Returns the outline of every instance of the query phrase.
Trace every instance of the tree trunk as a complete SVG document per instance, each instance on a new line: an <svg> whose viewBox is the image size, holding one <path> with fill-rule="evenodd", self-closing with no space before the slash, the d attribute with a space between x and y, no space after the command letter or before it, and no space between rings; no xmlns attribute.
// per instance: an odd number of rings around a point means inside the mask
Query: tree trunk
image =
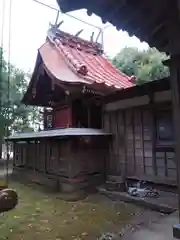
<svg viewBox="0 0 180 240"><path fill-rule="evenodd" d="M3 65L2 67L3 63L3 50L0 46L0 160L2 157L2 144L3 140L2 131L1 132L2 128L2 120L1 116L2 112L2 77Z"/></svg>

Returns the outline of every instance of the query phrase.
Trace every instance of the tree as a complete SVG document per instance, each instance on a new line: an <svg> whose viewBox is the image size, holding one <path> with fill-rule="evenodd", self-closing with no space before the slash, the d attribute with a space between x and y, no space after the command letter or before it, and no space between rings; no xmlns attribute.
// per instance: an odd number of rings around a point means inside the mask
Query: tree
<svg viewBox="0 0 180 240"><path fill-rule="evenodd" d="M1 53L2 60L1 63L0 88L0 98L1 102L0 107L0 133L1 137L5 135L9 134L14 131L21 132L25 130L25 129L29 131L33 131L32 124L33 120L39 121L39 115L37 109L30 106L26 106L21 103L21 100L27 88L28 81L30 74L23 71L19 69L12 65L8 66L7 62L4 60L2 52ZM8 125L8 133L6 130ZM10 71L8 70L10 66Z"/></svg>
<svg viewBox="0 0 180 240"><path fill-rule="evenodd" d="M167 55L164 53L160 53L157 49L153 48L149 48L146 50L141 51L136 48L130 47L126 47L121 50L112 61L115 66L123 72L129 76L133 76L132 75L136 76L137 82L135 83L140 84L141 84L148 81L158 80L156 79L164 78L169 76L169 68L163 65L163 61L167 59Z"/></svg>

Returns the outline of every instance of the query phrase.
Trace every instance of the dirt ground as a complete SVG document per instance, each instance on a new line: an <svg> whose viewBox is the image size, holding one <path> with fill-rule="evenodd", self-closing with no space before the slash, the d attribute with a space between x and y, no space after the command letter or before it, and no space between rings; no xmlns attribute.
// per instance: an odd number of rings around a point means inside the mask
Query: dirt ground
<svg viewBox="0 0 180 240"><path fill-rule="evenodd" d="M114 201L104 196L97 194L89 196L87 199L75 202L69 202L58 199L58 193L48 192L36 185L25 185L18 183L13 183L9 186L17 190L19 197L19 203L16 209L7 213L1 214L0 223L0 239L17 240L31 240L41 239L48 240L46 239L59 240L68 240L72 239L77 240L86 240L101 239L106 240L117 239L121 239L120 236L128 233L136 228L141 227L145 224L149 224L149 221L155 221L164 215L143 209L131 204L127 204L120 202Z"/></svg>
<svg viewBox="0 0 180 240"><path fill-rule="evenodd" d="M130 240L130 237L132 233L139 230L140 229L148 227L151 227L151 225L158 222L167 216L166 214L163 214L159 212L157 212L142 208L139 208L139 211L135 212L137 213L132 213L133 216L127 224L118 231L120 232L114 232L104 233L100 239L101 240ZM118 204L118 202L115 203Z"/></svg>

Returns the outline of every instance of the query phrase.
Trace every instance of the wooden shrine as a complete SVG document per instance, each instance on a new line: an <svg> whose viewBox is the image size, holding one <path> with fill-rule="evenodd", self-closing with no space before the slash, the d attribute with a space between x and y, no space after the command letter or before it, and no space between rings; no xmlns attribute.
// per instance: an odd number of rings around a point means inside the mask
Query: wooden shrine
<svg viewBox="0 0 180 240"><path fill-rule="evenodd" d="M104 22L109 21L118 28L128 31L130 35L134 35L144 41L148 42L151 46L155 46L161 51L167 52L170 56L170 60L166 63L170 68L170 80L172 91L172 104L175 139L175 151L176 155L175 159L177 171L177 182L179 193L178 195L179 199L179 213L180 211L180 161L179 163L180 155L180 129L179 125L180 119L180 81L179 77L180 59L180 31L179 27L180 21L180 0L176 0L172 1L168 0L137 1L131 0L128 1L124 0L118 0L112 1L108 0L104 1L86 1L57 0L62 12L71 11L83 8L87 9L87 13L90 14L94 13L100 16ZM174 237L180 238L180 229L178 224L174 228ZM179 222L180 220L180 214L179 216Z"/></svg>
<svg viewBox="0 0 180 240"><path fill-rule="evenodd" d="M27 90L22 100L24 104L40 106L43 108L44 122L44 130L32 133L22 133L11 136L10 139L14 144L14 159L13 161L14 169L20 171L21 175L28 176L35 181L47 184L57 188L63 193L71 193L86 192L85 190L103 183L105 181L107 156L109 150L108 146L110 138L110 133L103 130L103 108L104 97L120 89L128 88L134 86L133 79L120 72L105 58L100 44L92 41L86 41L80 38L61 31L55 25L48 30L47 41L39 48L35 68Z"/></svg>

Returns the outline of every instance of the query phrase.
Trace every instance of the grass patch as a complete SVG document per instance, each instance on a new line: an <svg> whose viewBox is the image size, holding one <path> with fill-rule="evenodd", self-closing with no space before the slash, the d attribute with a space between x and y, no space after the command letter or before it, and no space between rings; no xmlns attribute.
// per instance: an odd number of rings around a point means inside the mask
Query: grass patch
<svg viewBox="0 0 180 240"><path fill-rule="evenodd" d="M83 239L90 240L95 239L103 233L106 232L119 232L124 226L130 222L130 220L135 213L139 212L140 209L132 205L115 203L99 195L93 195L83 201L73 202L68 202L58 199L58 194L52 193L48 193L36 187L28 186L18 183L14 183L10 186L18 191L19 199L19 203L16 209L0 215L0 239L17 240L32 240L40 239L47 240L51 239L56 240L67 240L74 239L78 240Z"/></svg>

